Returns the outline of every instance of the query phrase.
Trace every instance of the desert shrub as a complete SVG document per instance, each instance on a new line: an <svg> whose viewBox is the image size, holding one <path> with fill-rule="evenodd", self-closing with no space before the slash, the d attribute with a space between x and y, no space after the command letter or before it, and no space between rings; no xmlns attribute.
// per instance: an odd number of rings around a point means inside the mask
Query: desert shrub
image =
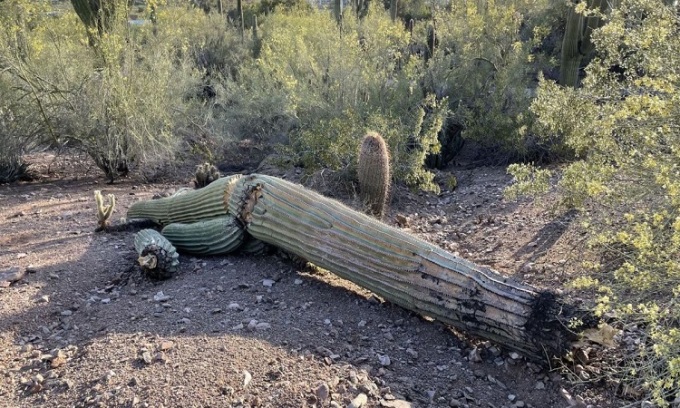
<svg viewBox="0 0 680 408"><path fill-rule="evenodd" d="M541 44L553 26L559 26L559 13L554 11L554 1L512 1L499 0L480 2L452 2L446 10L435 10L433 20L416 23L416 40L427 48L423 51L432 58L424 79L425 87L438 96L448 96L454 120L463 127L462 137L478 143L501 158L520 158L535 154L531 131L532 117L528 110L536 86L535 80L539 71L554 63L554 57L541 52Z"/></svg>
<svg viewBox="0 0 680 408"><path fill-rule="evenodd" d="M625 384L626 395L651 398L658 406L665 406L678 397L680 383L680 245L680 66L676 63L680 57L680 21L677 11L660 0L622 0L608 17L605 25L594 32L593 39L598 53L586 69L586 76L580 89L565 88L543 79L532 107L542 136L563 141L579 158L564 170L559 185L566 204L584 209L584 228L591 235L590 246L596 256L584 265L591 275L578 281L579 285L596 287L601 295L597 309L599 313L617 316L625 327L639 327L646 334L627 343L624 357L615 352L607 373ZM545 185L546 176L517 166L512 171L526 185L538 181Z"/></svg>
<svg viewBox="0 0 680 408"><path fill-rule="evenodd" d="M396 178L415 185L435 188L430 174L423 170L424 154L439 147L436 136L441 127L446 110L446 102L424 94L418 85L419 74L422 70L422 61L404 54L410 37L401 24L392 23L387 13L376 5L361 21L346 13L341 29L328 11L304 11L278 12L268 17L261 27L261 45L259 57L245 63L240 77L235 81L225 81L219 102L227 110L236 133L265 140L288 141L290 150L296 154L304 165L311 168L322 166L337 168L355 163L360 139L368 129L382 133L391 148Z"/></svg>
<svg viewBox="0 0 680 408"><path fill-rule="evenodd" d="M41 20L32 22L32 29L21 29L17 18L4 20L6 36L19 31L23 36L23 51L16 41L5 40L0 51L0 61L19 98L27 97L32 103L24 109L38 112L45 129L44 141L70 145L87 152L110 180L126 174L133 166L171 162L180 140L174 133L190 115L192 100L189 96L197 93L200 77L191 60L189 41L176 23L176 17L182 14L174 8L159 10L156 23L135 27L128 26L126 13L121 12L107 30L100 35L94 48L87 39L86 30L72 11L55 14L27 14ZM3 1L3 7L13 8L17 16L27 4L34 4L23 0Z"/></svg>

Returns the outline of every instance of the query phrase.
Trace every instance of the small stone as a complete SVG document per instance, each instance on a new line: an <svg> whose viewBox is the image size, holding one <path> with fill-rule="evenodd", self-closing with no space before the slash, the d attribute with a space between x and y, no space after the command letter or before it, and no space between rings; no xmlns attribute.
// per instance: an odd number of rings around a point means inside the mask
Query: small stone
<svg viewBox="0 0 680 408"><path fill-rule="evenodd" d="M378 355L378 359L381 365L383 366L387 366L391 365L391 360L389 356L387 355Z"/></svg>
<svg viewBox="0 0 680 408"><path fill-rule="evenodd" d="M545 383L542 381L537 381L535 385L535 389L540 390L544 390L546 387Z"/></svg>
<svg viewBox="0 0 680 408"><path fill-rule="evenodd" d="M50 367L53 369L58 368L62 366L66 363L66 359L64 357L58 356L56 357L54 357L50 362Z"/></svg>
<svg viewBox="0 0 680 408"><path fill-rule="evenodd" d="M362 407L368 402L368 398L365 394L361 393L351 401L347 408L358 408Z"/></svg>
<svg viewBox="0 0 680 408"><path fill-rule="evenodd" d="M166 295L162 292L164 291L158 291L153 297L154 301L159 302L163 302L167 301L171 299L171 296Z"/></svg>
<svg viewBox="0 0 680 408"><path fill-rule="evenodd" d="M271 279L265 279L262 281L263 285L263 286L271 288L275 283L275 281Z"/></svg>
<svg viewBox="0 0 680 408"><path fill-rule="evenodd" d="M251 319L247 326L248 330L252 331L255 330L258 323L258 321L253 319L252 321Z"/></svg>
<svg viewBox="0 0 680 408"><path fill-rule="evenodd" d="M43 295L35 302L40 303L49 303L50 298L49 297L48 295Z"/></svg>
<svg viewBox="0 0 680 408"><path fill-rule="evenodd" d="M478 363L482 362L481 354L479 348L475 347L469 352L468 357L469 361L473 362Z"/></svg>
<svg viewBox="0 0 680 408"><path fill-rule="evenodd" d="M255 328L258 330L267 330L271 328L271 325L268 323L262 322L255 324Z"/></svg>
<svg viewBox="0 0 680 408"><path fill-rule="evenodd" d="M407 348L406 351L406 353L410 356L415 359L418 358L418 354L419 355L417 351L411 348Z"/></svg>
<svg viewBox="0 0 680 408"><path fill-rule="evenodd" d="M330 389L328 384L324 382L322 382L318 387L315 392L315 394L319 402L323 405L323 404L330 394Z"/></svg>
<svg viewBox="0 0 680 408"><path fill-rule="evenodd" d="M243 373L244 376L243 385L244 390L250 383L252 379L252 375L246 370L244 370Z"/></svg>
<svg viewBox="0 0 680 408"><path fill-rule="evenodd" d="M36 374L33 378L33 381L36 383L42 383L44 381L44 377L40 374Z"/></svg>
<svg viewBox="0 0 680 408"><path fill-rule="evenodd" d="M512 352L508 355L514 360L516 360L520 358L521 357L519 353L515 352Z"/></svg>
<svg viewBox="0 0 680 408"><path fill-rule="evenodd" d="M153 359L151 353L147 351L143 352L141 357L143 362L147 364L147 365L152 363Z"/></svg>
<svg viewBox="0 0 680 408"><path fill-rule="evenodd" d="M65 310L61 312L61 315L64 316L70 316L74 313L70 310Z"/></svg>
<svg viewBox="0 0 680 408"><path fill-rule="evenodd" d="M27 253L18 253L16 257L18 258L16 259L22 259L28 256Z"/></svg>
<svg viewBox="0 0 680 408"><path fill-rule="evenodd" d="M294 282L295 285L301 285L303 283L302 279L295 279Z"/></svg>
<svg viewBox="0 0 680 408"><path fill-rule="evenodd" d="M380 405L381 407L390 408L411 408L413 407L412 403L402 400L395 399L393 400L381 400Z"/></svg>
<svg viewBox="0 0 680 408"><path fill-rule="evenodd" d="M520 400L514 403L514 405L515 407L520 408L525 407L525 402Z"/></svg>
<svg viewBox="0 0 680 408"><path fill-rule="evenodd" d="M159 350L162 351L166 351L172 349L174 346L174 342L167 340L163 341L161 341L159 345Z"/></svg>
<svg viewBox="0 0 680 408"><path fill-rule="evenodd" d="M427 389L426 394L430 402L432 402L433 401L436 394L436 391L434 390L428 390Z"/></svg>
<svg viewBox="0 0 680 408"><path fill-rule="evenodd" d="M233 310L242 311L243 309L240 304L235 302L231 302L228 306L228 309Z"/></svg>
<svg viewBox="0 0 680 408"><path fill-rule="evenodd" d="M516 399L516 395L514 394L509 394L508 396L508 400L510 401L514 401Z"/></svg>
<svg viewBox="0 0 680 408"><path fill-rule="evenodd" d="M361 320L358 324L358 327L365 327L367 323L365 320Z"/></svg>
<svg viewBox="0 0 680 408"><path fill-rule="evenodd" d="M101 300L101 303L104 304L108 304L112 301L111 300L110 298L105 298Z"/></svg>

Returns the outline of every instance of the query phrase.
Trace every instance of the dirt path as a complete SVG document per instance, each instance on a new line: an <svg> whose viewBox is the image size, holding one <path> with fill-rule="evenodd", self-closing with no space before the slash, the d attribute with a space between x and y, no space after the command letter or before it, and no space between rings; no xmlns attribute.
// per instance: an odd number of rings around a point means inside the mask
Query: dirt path
<svg viewBox="0 0 680 408"><path fill-rule="evenodd" d="M571 388L559 376L484 342L469 342L447 328L385 302L353 284L326 273L303 272L278 256L199 258L181 256L181 271L171 280L159 282L144 280L136 267L132 232L95 233L93 189L117 195L116 220L124 216L129 205L173 186L126 181L110 187L93 175L80 180L50 179L27 184L0 186L0 271L13 266L29 270L23 280L0 290L0 407L73 406L225 407L229 406L298 407L345 406L364 393L367 407L565 407L569 405L560 390L564 388L593 406L617 406L605 392ZM578 238L569 233L570 215L555 217L550 211L501 201L502 188L510 181L501 168L482 168L473 170L455 170L459 188L439 197L396 191L389 223L399 214L409 219L405 228L456 253L508 273L516 273L535 284L554 287L569 278L568 250Z"/></svg>

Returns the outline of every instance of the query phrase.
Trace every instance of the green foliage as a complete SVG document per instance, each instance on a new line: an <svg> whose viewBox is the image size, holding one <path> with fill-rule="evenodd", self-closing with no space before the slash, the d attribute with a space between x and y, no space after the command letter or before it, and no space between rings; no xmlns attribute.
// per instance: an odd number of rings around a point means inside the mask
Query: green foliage
<svg viewBox="0 0 680 408"><path fill-rule="evenodd" d="M218 97L234 133L262 140L290 142L289 149L299 156L300 161L308 168L324 166L338 168L355 164L360 139L369 128L383 134L390 148L394 162L395 177L410 184L435 189L431 174L423 170L424 156L438 148L437 136L447 111L446 103L422 92L417 86L423 67L423 61L403 54L409 43L409 33L398 23L393 23L386 11L374 8L360 21L346 12L341 35L334 19L329 12L279 12L268 17L260 26L260 50L258 59L244 61L238 79L223 82Z"/></svg>
<svg viewBox="0 0 680 408"><path fill-rule="evenodd" d="M502 154L521 157L532 153L531 134L532 116L527 113L533 94L535 73L541 69L555 63L540 53L540 46L553 25L557 25L553 1L522 1L490 0L482 5L478 2L452 2L448 10L435 10L436 36L435 47L431 47L426 24L416 24L416 37L423 39L428 38L428 47L433 54L424 79L426 88L436 95L449 97L453 119L463 126L463 138L477 142Z"/></svg>
<svg viewBox="0 0 680 408"><path fill-rule="evenodd" d="M616 375L634 389L646 393L658 406L666 406L675 398L680 382L680 331L676 328L680 317L680 150L680 64L680 23L676 9L658 0L622 0L601 28L593 32L592 39L598 53L587 68L581 89L564 88L542 79L537 97L531 108L537 119L536 127L546 138L560 140L577 155L578 160L567 167L559 184L568 205L590 210L585 225L591 236L591 248L602 255L601 261L588 264L602 295L599 308L602 313L613 311L626 323L634 323L645 329L647 335L624 360L626 365Z"/></svg>
<svg viewBox="0 0 680 408"><path fill-rule="evenodd" d="M157 24L131 28L127 26L127 18L122 18L99 38L96 51L87 45L86 32L74 12L68 11L49 17L45 13L25 12L36 3L24 0L4 1L0 49L0 78L10 84L13 89L8 103L21 108L16 114L27 118L38 115L43 143L70 145L87 152L111 181L126 174L131 168L139 164L162 163L172 158L179 142L174 133L190 113L192 102L187 98L199 83L200 73L193 68L190 56L190 45L177 21L179 16L189 14L187 10L165 9L158 11ZM31 16L28 22L21 16Z"/></svg>

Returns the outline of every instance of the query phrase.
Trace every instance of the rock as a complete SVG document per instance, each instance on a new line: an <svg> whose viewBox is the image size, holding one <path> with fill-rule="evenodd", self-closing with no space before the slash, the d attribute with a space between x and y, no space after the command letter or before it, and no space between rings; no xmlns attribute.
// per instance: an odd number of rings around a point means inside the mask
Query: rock
<svg viewBox="0 0 680 408"><path fill-rule="evenodd" d="M166 295L162 292L164 291L158 291L153 297L154 301L159 302L163 302L167 301L171 299L171 296Z"/></svg>
<svg viewBox="0 0 680 408"><path fill-rule="evenodd" d="M252 375L246 370L243 371L244 378L243 383L243 387L244 389L249 385L252 380Z"/></svg>
<svg viewBox="0 0 680 408"><path fill-rule="evenodd" d="M544 390L546 387L544 382L542 381L537 381L534 388L538 390Z"/></svg>
<svg viewBox="0 0 680 408"><path fill-rule="evenodd" d="M368 402L368 398L365 394L361 393L351 401L347 408L358 408L362 407Z"/></svg>
<svg viewBox="0 0 680 408"><path fill-rule="evenodd" d="M263 285L263 286L271 288L275 283L275 281L271 279L265 279L262 281Z"/></svg>
<svg viewBox="0 0 680 408"><path fill-rule="evenodd" d="M387 366L391 365L391 360L389 356L387 355L378 355L378 359L381 365L383 366Z"/></svg>
<svg viewBox="0 0 680 408"><path fill-rule="evenodd" d="M381 407L392 408L412 408L413 406L411 403L404 400L398 400L394 399L396 400L388 400L390 401L382 400L380 401L380 405Z"/></svg>
<svg viewBox="0 0 680 408"><path fill-rule="evenodd" d="M481 354L479 348L475 347L468 353L468 357L469 361L473 362L478 363L482 362Z"/></svg>
<svg viewBox="0 0 680 408"><path fill-rule="evenodd" d="M66 363L66 359L65 358L60 356L55 356L50 362L50 368L54 369L62 366Z"/></svg>
<svg viewBox="0 0 680 408"><path fill-rule="evenodd" d="M295 285L300 285L304 282L300 279L295 279L294 282Z"/></svg>
<svg viewBox="0 0 680 408"><path fill-rule="evenodd" d="M514 394L509 394L508 396L508 400L512 402L513 401L516 399L516 395Z"/></svg>
<svg viewBox="0 0 680 408"><path fill-rule="evenodd" d="M358 327L365 327L367 323L365 320L361 320L358 324Z"/></svg>
<svg viewBox="0 0 680 408"><path fill-rule="evenodd" d="M228 309L232 310L241 311L243 310L243 308L240 304L235 302L232 302L228 305Z"/></svg>
<svg viewBox="0 0 680 408"><path fill-rule="evenodd" d="M9 287L11 284L23 279L26 274L26 270L18 267L13 267L0 272L0 287Z"/></svg>
<svg viewBox="0 0 680 408"><path fill-rule="evenodd" d="M408 354L413 358L415 359L418 358L419 355L417 351L411 348L408 348L405 350L407 354Z"/></svg>
<svg viewBox="0 0 680 408"><path fill-rule="evenodd" d="M514 360L520 359L520 357L521 357L519 353L515 352L511 352L509 355L511 359L512 358Z"/></svg>
<svg viewBox="0 0 680 408"><path fill-rule="evenodd" d="M146 364L148 365L152 363L153 359L153 358L150 352L148 351L144 351L141 356L142 361Z"/></svg>
<svg viewBox="0 0 680 408"><path fill-rule="evenodd" d="M67 310L62 311L61 314L63 316L70 316L74 313L72 311L67 309Z"/></svg>
<svg viewBox="0 0 680 408"><path fill-rule="evenodd" d="M324 382L322 382L317 388L315 392L315 395L322 406L330 394L330 389L328 384Z"/></svg>
<svg viewBox="0 0 680 408"><path fill-rule="evenodd" d="M268 323L262 322L255 324L255 329L260 330L267 330L271 328L271 325Z"/></svg>

